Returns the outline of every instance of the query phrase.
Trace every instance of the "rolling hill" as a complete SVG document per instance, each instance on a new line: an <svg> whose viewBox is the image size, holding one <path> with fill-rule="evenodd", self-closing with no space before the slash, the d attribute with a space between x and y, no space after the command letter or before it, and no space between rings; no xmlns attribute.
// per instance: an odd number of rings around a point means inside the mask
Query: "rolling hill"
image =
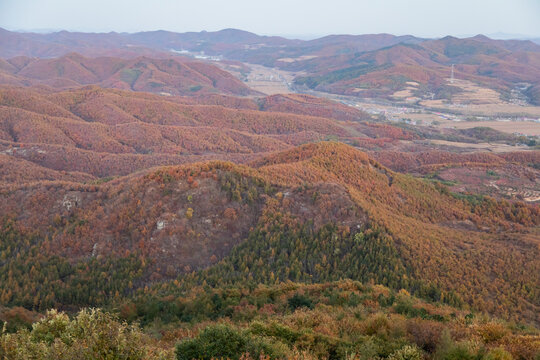
<svg viewBox="0 0 540 360"><path fill-rule="evenodd" d="M228 160L243 164L271 152L314 141L338 139L368 151L373 157L394 170L454 183L453 191L487 194L498 198L521 199L534 202L537 197L538 169L534 167L534 152L524 153L522 161L500 155L459 155L463 150L447 148L443 151L436 145L430 145L425 139L438 139L473 144L486 141L512 145L523 142L522 138L483 129L464 130L400 127L382 123L373 123L371 116L352 107L307 95L292 94L253 98L240 98L215 94L184 97L158 95L140 92L107 89L91 86L65 91L53 91L39 87L26 88L3 86L0 90L0 153L5 156L4 165L9 174L1 177L0 182L16 183L30 181L35 170L35 180L91 179L123 175L159 165L175 165L210 160ZM475 166L476 178L467 173L466 166ZM497 173L487 174L487 166ZM461 178L454 177L463 171Z"/></svg>
<svg viewBox="0 0 540 360"><path fill-rule="evenodd" d="M210 64L181 57L177 57L169 59L155 59L144 57L125 59L114 57L87 58L75 53L71 53L58 58L46 59L18 57L6 60L0 71L0 82L22 86L42 85L60 89L74 88L91 84L109 88L160 93L166 95L199 95L218 93L241 96L257 94L232 75Z"/></svg>
<svg viewBox="0 0 540 360"><path fill-rule="evenodd" d="M127 174L150 166L167 165L211 159L250 160L254 155L288 148L302 143L333 138L354 138L362 135L353 127L371 116L341 104L306 96L285 96L277 103L276 98L242 99L217 95L190 97L162 96L139 92L104 89L92 86L57 92L38 88L24 88L7 86L0 89L0 147L3 154L27 160L56 171L77 171L100 177Z"/></svg>

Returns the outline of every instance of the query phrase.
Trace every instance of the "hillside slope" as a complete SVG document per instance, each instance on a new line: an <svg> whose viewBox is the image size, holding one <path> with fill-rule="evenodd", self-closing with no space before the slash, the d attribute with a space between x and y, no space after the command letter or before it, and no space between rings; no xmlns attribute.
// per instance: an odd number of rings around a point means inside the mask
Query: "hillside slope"
<svg viewBox="0 0 540 360"><path fill-rule="evenodd" d="M23 249L5 248L10 261L3 266L3 281L16 284L9 289L33 289L29 299L17 291L2 292L4 303L45 308L55 301L74 305L103 303L109 290L124 293L150 282L178 277L184 285L202 282L209 284L268 283L287 280L317 282L348 278L384 284L397 289L405 288L421 296L458 305L462 303L506 317L538 323L538 237L539 207L478 197L460 199L450 194L447 188L390 171L354 148L338 143L320 143L302 146L256 161L249 167L220 162L203 163L157 169L102 183L83 185L71 183L44 183L25 186L4 186L0 207L16 223L3 226L13 239L32 228L39 233L20 257L14 255ZM75 271L61 282L51 283L53 294L69 292L63 285L77 280L76 267L93 266L97 271L115 258L138 258L142 262L116 263L118 276L126 276L132 282L110 283L89 291L88 296L51 298L51 291L40 290L25 276L24 263L35 261L35 255L51 267L50 256L68 259ZM7 277L8 268L17 269L17 276Z"/></svg>

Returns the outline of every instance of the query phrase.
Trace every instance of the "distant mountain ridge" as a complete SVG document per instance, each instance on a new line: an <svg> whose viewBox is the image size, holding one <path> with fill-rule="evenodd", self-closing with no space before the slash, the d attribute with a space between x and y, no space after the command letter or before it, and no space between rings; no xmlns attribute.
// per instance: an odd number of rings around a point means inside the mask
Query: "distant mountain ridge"
<svg viewBox="0 0 540 360"><path fill-rule="evenodd" d="M55 57L63 55L69 52L79 52L84 55L95 55L108 51L121 49L127 54L134 55L146 51L142 49L132 49L137 46L151 48L155 50L168 51L172 48L180 49L185 48L195 51L198 45L201 50L214 51L208 44L240 45L240 49L245 45L263 44L267 46L295 46L308 48L321 46L329 43L336 44L350 43L356 46L358 50L365 51L401 42L418 42L423 40L410 35L404 36L396 36L388 34L362 35L331 35L312 40L298 40L275 36L262 36L246 31L234 29L225 29L213 32L206 31L178 33L161 30L133 33L88 33L61 31L46 34L36 33L23 33L13 32L0 28L0 57L7 58L18 56L41 57Z"/></svg>
<svg viewBox="0 0 540 360"><path fill-rule="evenodd" d="M322 46L344 47L348 50L357 52L370 51L401 43L416 44L434 39L421 38L410 35L397 36L390 34L363 34L359 35L339 34L333 34L310 40L289 39L279 36L266 36L232 28L209 32L208 31L179 33L162 30L131 33L87 33L62 31L50 33L22 33L10 31L0 28L0 57L7 58L16 56L47 57L60 56L70 52L79 52L85 55L121 48L128 53L130 47L145 47L168 52L171 48L193 50L199 49L213 53L235 50L234 45L259 45L267 47L295 47L302 48L307 52L314 52L320 50ZM509 50L529 51L540 52L540 47L535 44L536 40L493 40L481 34L468 39L484 41L489 41ZM130 49L135 54L143 49ZM232 48L221 48L227 44Z"/></svg>

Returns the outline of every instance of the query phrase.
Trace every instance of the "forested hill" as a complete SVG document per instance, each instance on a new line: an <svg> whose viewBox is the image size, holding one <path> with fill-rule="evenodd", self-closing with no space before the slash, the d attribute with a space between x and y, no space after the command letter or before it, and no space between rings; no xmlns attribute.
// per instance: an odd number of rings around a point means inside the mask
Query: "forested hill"
<svg viewBox="0 0 540 360"><path fill-rule="evenodd" d="M323 142L297 147L242 166L227 162L210 162L158 168L112 180L87 183L43 182L19 186L3 186L0 209L3 214L1 281L6 284L0 295L3 304L38 309L103 305L132 295L137 289L161 282L167 292L202 284L212 285L269 284L288 280L311 283L330 281L346 278L382 284L398 290L403 288L421 297L499 314L503 317L538 323L539 303L538 227L540 215L537 207L518 202L510 203L480 196L453 195L444 185L393 172L356 149L340 143Z"/></svg>

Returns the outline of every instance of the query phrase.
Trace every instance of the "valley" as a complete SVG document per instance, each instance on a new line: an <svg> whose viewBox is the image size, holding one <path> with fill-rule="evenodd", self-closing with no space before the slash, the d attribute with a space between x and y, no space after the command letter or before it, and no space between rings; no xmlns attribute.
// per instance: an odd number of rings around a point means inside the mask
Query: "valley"
<svg viewBox="0 0 540 360"><path fill-rule="evenodd" d="M270 68L254 64L244 63L245 68L242 73L237 70L241 67L233 68L215 62L215 64L227 70L245 82L248 87L268 95L291 92L306 93L336 101L355 107L372 114L385 116L391 121L458 129L465 129L477 127L489 127L502 132L513 134L515 133L533 137L540 136L540 108L526 103L519 103L501 100L501 95L493 90L480 87L470 82L463 80L456 80L452 85L462 88L466 93L452 98L450 103L445 101L437 100L423 100L411 97L411 90L407 90L398 96L393 95L394 102L361 98L354 96L339 95L318 91L299 89L293 85L293 81L296 76L302 76L302 73ZM451 79L446 79L449 84ZM412 89L417 90L415 85Z"/></svg>

